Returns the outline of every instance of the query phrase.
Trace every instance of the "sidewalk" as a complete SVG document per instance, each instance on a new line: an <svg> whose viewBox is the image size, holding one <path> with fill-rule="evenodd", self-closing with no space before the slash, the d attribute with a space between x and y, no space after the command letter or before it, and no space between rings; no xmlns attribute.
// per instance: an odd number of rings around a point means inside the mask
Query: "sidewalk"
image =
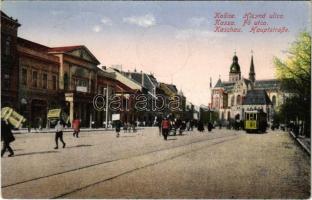
<svg viewBox="0 0 312 200"><path fill-rule="evenodd" d="M20 129L11 131L15 134L35 133L54 133L55 131L55 129L53 128L48 129L46 128L40 129L42 130L32 128L30 132L29 133L27 128L22 128ZM80 128L80 132L103 131L115 131L115 128L84 128ZM72 132L74 131L73 128L64 128L63 132ZM136 127L136 130L140 130L149 127ZM123 131L122 129L121 131Z"/></svg>
<svg viewBox="0 0 312 200"><path fill-rule="evenodd" d="M290 134L299 144L310 156L311 154L311 140L310 138L302 137L304 136L299 136L296 138L295 134L291 131L289 132Z"/></svg>

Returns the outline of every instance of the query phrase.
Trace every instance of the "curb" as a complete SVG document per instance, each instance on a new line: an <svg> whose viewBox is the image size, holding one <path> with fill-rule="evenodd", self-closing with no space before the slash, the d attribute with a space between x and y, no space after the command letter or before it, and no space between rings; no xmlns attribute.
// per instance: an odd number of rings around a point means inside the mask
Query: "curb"
<svg viewBox="0 0 312 200"><path fill-rule="evenodd" d="M296 137L292 131L289 131L289 133L292 137L293 139L297 141L302 148L303 148L306 153L308 153L309 156L311 156L311 152L310 148L305 145L302 141L299 140L301 139L296 138Z"/></svg>

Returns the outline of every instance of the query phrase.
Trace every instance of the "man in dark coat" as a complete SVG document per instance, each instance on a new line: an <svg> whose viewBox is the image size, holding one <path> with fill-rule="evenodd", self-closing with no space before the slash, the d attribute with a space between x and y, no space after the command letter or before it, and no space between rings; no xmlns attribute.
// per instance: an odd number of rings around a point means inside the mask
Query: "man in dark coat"
<svg viewBox="0 0 312 200"><path fill-rule="evenodd" d="M115 123L115 129L117 134L116 137L119 137L119 133L121 128L121 121L119 120L118 119Z"/></svg>
<svg viewBox="0 0 312 200"><path fill-rule="evenodd" d="M213 126L211 122L209 120L208 125L208 131L210 132L212 130Z"/></svg>
<svg viewBox="0 0 312 200"><path fill-rule="evenodd" d="M3 141L3 147L1 152L1 156L2 158L7 149L8 150L10 154L7 156L11 157L14 156L14 153L11 147L10 148L10 143L14 141L15 139L14 137L11 129L12 129L11 125L9 125L6 121L2 120L1 121L1 141Z"/></svg>

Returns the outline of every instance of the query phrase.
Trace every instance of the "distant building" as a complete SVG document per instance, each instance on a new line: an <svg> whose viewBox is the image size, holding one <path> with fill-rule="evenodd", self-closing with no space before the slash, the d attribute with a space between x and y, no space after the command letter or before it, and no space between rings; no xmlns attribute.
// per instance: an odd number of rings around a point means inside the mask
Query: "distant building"
<svg viewBox="0 0 312 200"><path fill-rule="evenodd" d="M254 67L253 54L251 57L250 70L248 79L242 77L239 63L236 54L233 57L233 61L230 67L229 77L229 81L223 81L219 78L215 86L211 90L211 103L210 105L211 109L216 110L219 114L219 120L228 120L235 119L244 120L244 113L246 110L257 109L261 109L268 114L268 120L270 120L276 108L283 103L285 94L281 90L280 83L277 79L261 80L256 80L255 65Z"/></svg>

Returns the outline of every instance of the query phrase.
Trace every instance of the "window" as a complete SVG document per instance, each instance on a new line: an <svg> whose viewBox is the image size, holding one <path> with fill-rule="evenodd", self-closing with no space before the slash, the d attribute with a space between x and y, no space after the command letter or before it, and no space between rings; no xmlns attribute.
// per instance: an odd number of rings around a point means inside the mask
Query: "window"
<svg viewBox="0 0 312 200"><path fill-rule="evenodd" d="M47 89L48 81L47 75L45 72L42 77L42 87L43 89Z"/></svg>
<svg viewBox="0 0 312 200"><path fill-rule="evenodd" d="M38 84L38 72L37 71L33 71L32 74L32 87L37 88Z"/></svg>
<svg viewBox="0 0 312 200"><path fill-rule="evenodd" d="M231 106L234 106L234 96L232 96L231 99Z"/></svg>
<svg viewBox="0 0 312 200"><path fill-rule="evenodd" d="M241 104L241 96L239 95L237 95L236 100L236 104L239 105Z"/></svg>
<svg viewBox="0 0 312 200"><path fill-rule="evenodd" d="M27 69L23 68L22 71L22 82L21 80L22 85L27 86Z"/></svg>
<svg viewBox="0 0 312 200"><path fill-rule="evenodd" d="M5 41L5 55L8 56L11 54L11 38L12 37L8 36Z"/></svg>
<svg viewBox="0 0 312 200"><path fill-rule="evenodd" d="M54 74L52 77L52 89L55 90L57 89L57 78Z"/></svg>

